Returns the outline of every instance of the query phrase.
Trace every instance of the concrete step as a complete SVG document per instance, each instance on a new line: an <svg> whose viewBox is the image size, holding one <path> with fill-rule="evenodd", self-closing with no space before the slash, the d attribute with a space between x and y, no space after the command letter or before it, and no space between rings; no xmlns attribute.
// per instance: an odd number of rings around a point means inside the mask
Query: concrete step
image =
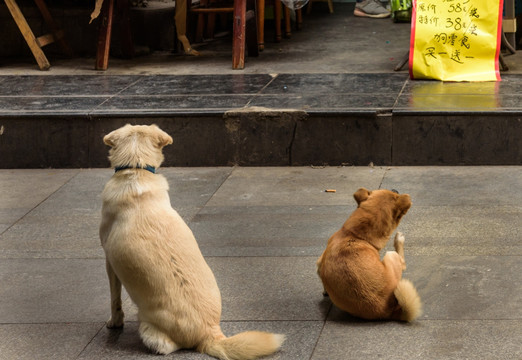
<svg viewBox="0 0 522 360"><path fill-rule="evenodd" d="M0 148L2 168L47 168L106 167L107 148L102 141L103 135L126 123L139 124L156 123L174 138L174 144L165 149L166 166L211 166L234 165L250 166L319 165L426 165L513 165L522 163L522 104L519 100L522 87L522 75L503 75L503 82L469 83L447 83L428 81L411 81L405 73L370 74L258 74L181 76L159 75L119 75L115 76L79 75L41 76L0 76Z"/></svg>

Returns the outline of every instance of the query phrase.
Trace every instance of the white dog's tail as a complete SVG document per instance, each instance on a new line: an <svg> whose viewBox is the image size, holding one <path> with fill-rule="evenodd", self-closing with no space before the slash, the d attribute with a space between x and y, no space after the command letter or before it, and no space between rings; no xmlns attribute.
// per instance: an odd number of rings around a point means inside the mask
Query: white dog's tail
<svg viewBox="0 0 522 360"><path fill-rule="evenodd" d="M410 322L414 320L421 315L422 311L422 304L419 296L414 286L411 281L405 279L401 279L398 284L395 290L394 289L394 294L398 302L400 309L393 314L393 318L399 320L403 321Z"/></svg>
<svg viewBox="0 0 522 360"><path fill-rule="evenodd" d="M282 344L285 339L284 335L255 331L247 331L227 338L219 339L213 339L203 345L198 350L209 355L216 357L223 360L247 360L269 355L279 350Z"/></svg>

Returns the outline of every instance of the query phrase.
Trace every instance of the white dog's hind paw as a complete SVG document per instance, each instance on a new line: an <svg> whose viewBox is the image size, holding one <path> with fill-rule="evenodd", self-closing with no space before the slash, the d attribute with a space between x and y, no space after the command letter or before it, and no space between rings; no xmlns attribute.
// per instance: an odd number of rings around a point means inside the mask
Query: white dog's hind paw
<svg viewBox="0 0 522 360"><path fill-rule="evenodd" d="M110 329L121 328L124 326L124 318L123 313L122 311L121 316L117 316L116 318L111 317L106 323L106 327Z"/></svg>
<svg viewBox="0 0 522 360"><path fill-rule="evenodd" d="M180 348L171 340L169 336L159 330L153 325L149 323L141 322L139 328L140 336L144 344L152 351L158 354L166 355L172 353Z"/></svg>

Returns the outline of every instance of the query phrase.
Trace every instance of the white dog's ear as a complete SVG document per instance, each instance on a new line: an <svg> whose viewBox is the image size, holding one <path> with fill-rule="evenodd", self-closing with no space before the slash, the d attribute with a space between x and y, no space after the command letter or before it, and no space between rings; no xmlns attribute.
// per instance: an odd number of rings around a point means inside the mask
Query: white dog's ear
<svg viewBox="0 0 522 360"><path fill-rule="evenodd" d="M372 192L364 188L360 188L355 192L353 196L359 206L360 204L360 203L366 200L367 200L371 193Z"/></svg>
<svg viewBox="0 0 522 360"><path fill-rule="evenodd" d="M114 147L122 137L122 134L127 134L129 130L128 129L132 127L128 122L126 125L113 131L106 135L103 139L104 143L109 146Z"/></svg>
<svg viewBox="0 0 522 360"><path fill-rule="evenodd" d="M162 148L173 143L173 141L172 137L155 125L151 125L155 128L156 132L155 130L156 143L159 148Z"/></svg>
<svg viewBox="0 0 522 360"><path fill-rule="evenodd" d="M103 141L105 144L111 147L114 147L116 143L119 138L119 136L116 132L116 130L104 136Z"/></svg>

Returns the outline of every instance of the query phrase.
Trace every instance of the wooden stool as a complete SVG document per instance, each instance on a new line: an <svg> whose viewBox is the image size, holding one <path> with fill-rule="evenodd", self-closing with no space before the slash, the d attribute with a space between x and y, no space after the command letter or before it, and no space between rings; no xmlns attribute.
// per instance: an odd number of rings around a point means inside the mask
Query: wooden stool
<svg viewBox="0 0 522 360"><path fill-rule="evenodd" d="M310 14L311 12L312 7L312 3L317 1L318 2L327 2L328 4L329 12L331 13L335 12L333 10L333 4L332 0L309 0L307 12L307 14Z"/></svg>
<svg viewBox="0 0 522 360"><path fill-rule="evenodd" d="M15 0L4 0L11 14L37 62L40 70L47 70L50 68L50 64L42 49L45 46L54 42L58 42L65 54L72 57L72 51L64 39L64 32L58 28L47 7L43 0L34 0L41 13L51 32L51 33L36 37L27 22Z"/></svg>

